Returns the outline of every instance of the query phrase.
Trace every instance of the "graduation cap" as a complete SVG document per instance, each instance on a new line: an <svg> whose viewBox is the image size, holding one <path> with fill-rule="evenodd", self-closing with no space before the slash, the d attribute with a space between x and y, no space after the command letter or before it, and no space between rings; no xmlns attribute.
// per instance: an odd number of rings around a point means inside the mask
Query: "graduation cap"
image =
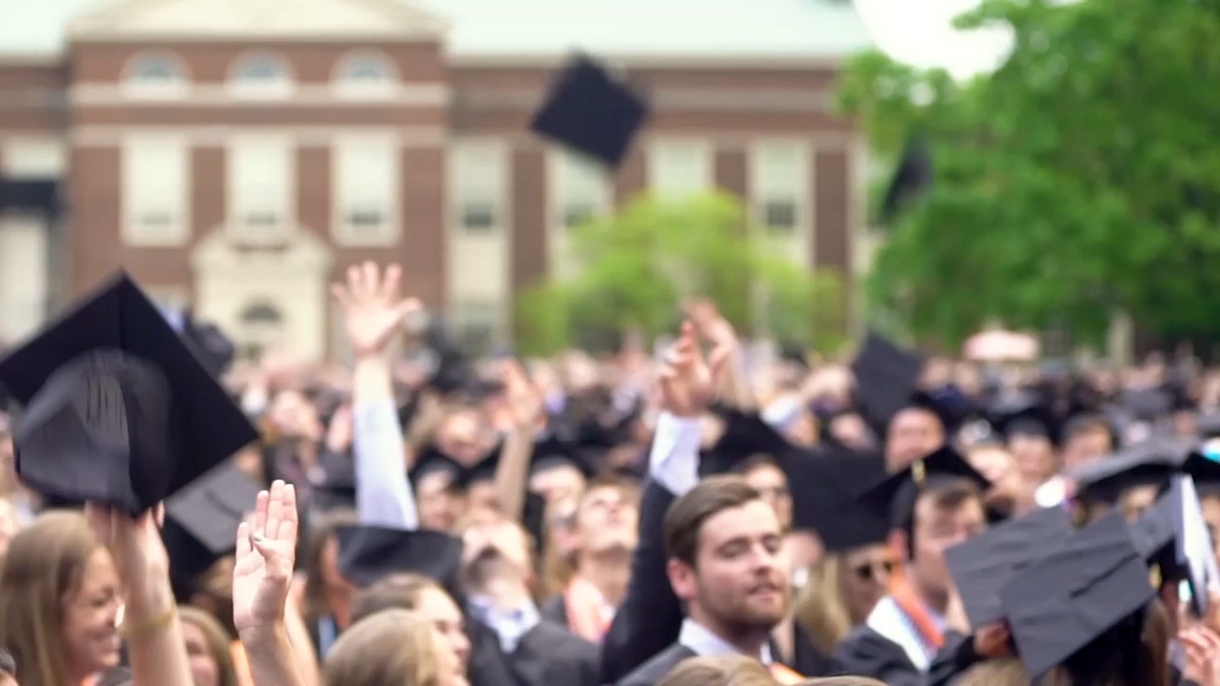
<svg viewBox="0 0 1220 686"><path fill-rule="evenodd" d="M733 472L741 466L743 462L756 455L764 455L775 459L782 467L785 459L795 448L777 430L760 415L726 408L718 412L724 423L722 434L710 448L701 452L700 473L704 476Z"/></svg>
<svg viewBox="0 0 1220 686"><path fill-rule="evenodd" d="M323 448L318 458L318 478L313 483L313 505L325 510L342 508L351 509L356 508L356 479L354 458L349 455L340 455Z"/></svg>
<svg viewBox="0 0 1220 686"><path fill-rule="evenodd" d="M885 474L885 463L883 455L856 453L840 447L790 461L789 485L793 504L793 527L798 530L815 530L827 551L844 552L864 546L884 542L891 529L888 513L881 513L860 504L853 498L856 493Z"/></svg>
<svg viewBox="0 0 1220 686"><path fill-rule="evenodd" d="M587 56L577 54L553 83L541 108L535 114L530 128L536 133L596 159L612 168L617 167L626 155L634 135L648 116L649 108L646 102L624 84L619 82L602 66Z"/></svg>
<svg viewBox="0 0 1220 686"><path fill-rule="evenodd" d="M869 332L862 349L853 362L852 369L856 379L858 399L861 405L862 413L877 425L884 425L903 408L910 405L923 370L924 360L919 354L902 349L887 339L874 332Z"/></svg>
<svg viewBox="0 0 1220 686"><path fill-rule="evenodd" d="M166 502L166 520L162 529L162 536L176 576L191 579L207 570L218 559L232 552L235 547L237 529L247 513L253 511L261 486L230 462L214 469L176 494Z"/></svg>
<svg viewBox="0 0 1220 686"><path fill-rule="evenodd" d="M413 485L418 486L422 480L431 475L438 474L443 475L447 480L447 490L462 492L469 486L470 471L457 462L440 451L433 445L428 445L422 450L409 470L408 477Z"/></svg>
<svg viewBox="0 0 1220 686"><path fill-rule="evenodd" d="M945 558L972 627L981 627L1004 618L999 592L1009 580L1048 550L1060 545L1072 535L1074 528L1066 508L1055 507L1040 509L1018 518L1005 521L945 551Z"/></svg>
<svg viewBox="0 0 1220 686"><path fill-rule="evenodd" d="M1126 490L1137 487L1153 485L1159 488L1165 486L1170 475L1184 467L1189 456L1195 451L1196 443L1190 440L1156 437L1133 446L1102 460L1085 465L1067 476L1077 485L1077 496L1085 500L1113 504L1118 502ZM1206 472L1206 466L1192 462L1196 469Z"/></svg>
<svg viewBox="0 0 1220 686"><path fill-rule="evenodd" d="M456 590L460 579L463 543L461 539L443 532L424 530L409 530L363 525L341 527L335 531L338 544L338 568L343 577L357 586L366 587L390 574L411 572L428 576L450 590Z"/></svg>
<svg viewBox="0 0 1220 686"><path fill-rule="evenodd" d="M598 467L591 458L587 451L581 451L569 441L565 440L556 432L547 432L540 440L536 441L531 458L530 469L531 474L537 473L563 466L575 468L587 479L593 478L598 473Z"/></svg>
<svg viewBox="0 0 1220 686"><path fill-rule="evenodd" d="M1032 391L1025 390L1015 394L1003 396L992 403L987 413L987 419L994 429L1008 439L1019 435L1051 437L1055 434L1055 419L1054 414L1039 394Z"/></svg>
<svg viewBox="0 0 1220 686"><path fill-rule="evenodd" d="M1174 520L1177 563L1182 566L1191 591L1190 600L1193 611L1197 617L1203 617L1208 609L1209 601L1208 589L1210 584L1220 582L1220 572L1217 568L1214 546L1208 526L1204 520L1192 477L1186 474L1174 476L1170 493L1174 500Z"/></svg>
<svg viewBox="0 0 1220 686"><path fill-rule="evenodd" d="M1159 388L1149 388L1145 389L1129 390L1121 394L1118 400L1119 404L1129 410L1138 420L1151 421L1163 417L1170 412L1172 405L1172 398L1170 394Z"/></svg>
<svg viewBox="0 0 1220 686"><path fill-rule="evenodd" d="M1162 584L1184 580L1186 573L1182 566L1177 562L1176 537L1176 512L1181 508L1178 497L1171 493L1166 493L1129 525L1129 529L1135 548L1149 566L1152 573L1154 587L1160 587Z"/></svg>
<svg viewBox="0 0 1220 686"><path fill-rule="evenodd" d="M1112 512L1073 534L1059 546L1021 571L1000 590L1001 607L1026 670L1032 679L1037 679L1139 611L1156 596L1148 580L1148 570L1120 514Z"/></svg>
<svg viewBox="0 0 1220 686"><path fill-rule="evenodd" d="M895 529L907 527L920 494L928 489L960 481L968 482L985 491L993 485L953 448L949 446L944 446L926 457L915 461L902 470L888 475L862 493L859 498L861 503L877 514L888 517L891 527Z"/></svg>
<svg viewBox="0 0 1220 686"><path fill-rule="evenodd" d="M236 356L236 345L219 327L212 323L196 321L189 313L185 318L181 332L182 337L204 368L215 378L220 378L228 369Z"/></svg>
<svg viewBox="0 0 1220 686"><path fill-rule="evenodd" d="M103 502L137 515L166 499L257 438L256 430L127 274L122 272L0 363L0 381L24 408L13 429L17 472L25 483L55 502Z"/></svg>
<svg viewBox="0 0 1220 686"><path fill-rule="evenodd" d="M920 135L913 137L907 142L897 168L885 193L882 206L882 218L887 222L893 219L903 206L928 188L932 183L933 171L930 147L925 137Z"/></svg>

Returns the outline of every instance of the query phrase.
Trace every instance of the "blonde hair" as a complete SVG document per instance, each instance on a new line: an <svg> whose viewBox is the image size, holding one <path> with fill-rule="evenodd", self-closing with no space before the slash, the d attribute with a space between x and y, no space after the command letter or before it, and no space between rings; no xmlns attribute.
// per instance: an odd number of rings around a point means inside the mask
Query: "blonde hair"
<svg viewBox="0 0 1220 686"><path fill-rule="evenodd" d="M656 686L774 686L775 682L767 668L755 659L738 655L690 658L681 662Z"/></svg>
<svg viewBox="0 0 1220 686"><path fill-rule="evenodd" d="M833 654L840 642L846 638L855 624L845 598L843 577L846 572L846 557L841 553L827 552L809 568L808 578L797 599L794 608L794 617L806 631L815 647L825 654Z"/></svg>
<svg viewBox="0 0 1220 686"><path fill-rule="evenodd" d="M9 650L17 664L17 681L25 686L61 686L68 680L66 655L62 640L63 599L80 584L86 567L99 545L84 517L76 512L53 511L43 514L13 538L0 571L0 645Z"/></svg>
<svg viewBox="0 0 1220 686"><path fill-rule="evenodd" d="M1016 658L990 659L975 665L964 672L956 686L1025 686L1030 683L1030 679L1020 659Z"/></svg>
<svg viewBox="0 0 1220 686"><path fill-rule="evenodd" d="M209 613L199 608L184 606L178 610L184 624L198 628L203 635L209 655L216 663L219 682L219 686L240 686L231 647L231 640L218 620Z"/></svg>
<svg viewBox="0 0 1220 686"><path fill-rule="evenodd" d="M355 623L341 634L329 653L323 667L323 686L440 686L440 672L434 628L426 619L409 610L390 609L369 616Z"/></svg>
<svg viewBox="0 0 1220 686"><path fill-rule="evenodd" d="M887 685L883 682L873 678L861 676L835 676L833 677L814 678L803 681L799 686L885 686Z"/></svg>

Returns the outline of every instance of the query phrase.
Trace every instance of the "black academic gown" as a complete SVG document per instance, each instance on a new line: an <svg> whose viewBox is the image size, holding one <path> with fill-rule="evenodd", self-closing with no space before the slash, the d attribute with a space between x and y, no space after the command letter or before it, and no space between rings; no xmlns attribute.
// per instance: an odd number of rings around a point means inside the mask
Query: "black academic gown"
<svg viewBox="0 0 1220 686"><path fill-rule="evenodd" d="M845 674L870 677L883 681L888 686L944 686L950 684L963 672L984 659L974 651L972 637L948 630L944 636L944 645L932 660L927 673L921 672L910 660L903 648L868 626L859 626L840 645L835 656Z"/></svg>
<svg viewBox="0 0 1220 686"><path fill-rule="evenodd" d="M616 682L616 686L654 686L662 680L680 663L685 660L696 656L695 652L684 646L675 643L654 656L643 664Z"/></svg>
<svg viewBox="0 0 1220 686"><path fill-rule="evenodd" d="M564 594L560 593L544 601L539 607L539 611L543 619L549 621L565 628L569 629L567 612L566 599Z"/></svg>
<svg viewBox="0 0 1220 686"><path fill-rule="evenodd" d="M598 647L593 644L546 620L542 620L522 637L515 650L505 653L493 629L477 622L471 632L472 650L468 675L471 686L600 686Z"/></svg>

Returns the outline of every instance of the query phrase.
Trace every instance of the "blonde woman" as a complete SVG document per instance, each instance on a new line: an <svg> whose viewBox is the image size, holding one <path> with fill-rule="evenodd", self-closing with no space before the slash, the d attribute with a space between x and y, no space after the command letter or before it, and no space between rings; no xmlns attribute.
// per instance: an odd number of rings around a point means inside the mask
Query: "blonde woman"
<svg viewBox="0 0 1220 686"><path fill-rule="evenodd" d="M229 636L219 622L210 614L197 608L183 607L181 611L186 652L188 656L194 686L241 686L230 645Z"/></svg>
<svg viewBox="0 0 1220 686"><path fill-rule="evenodd" d="M755 659L738 655L692 658L679 663L657 686L774 686L778 683L773 678L767 668Z"/></svg>
<svg viewBox="0 0 1220 686"><path fill-rule="evenodd" d="M126 639L134 682L144 685L192 686L180 619L169 580L168 558L159 533L155 514L150 512L136 520L110 509L89 505L85 516L71 512L46 512L13 538L0 572L0 643L12 652L17 668L17 681L24 686L81 686L99 673L119 665L121 644Z"/></svg>
<svg viewBox="0 0 1220 686"><path fill-rule="evenodd" d="M337 641L324 666L323 686L466 686L453 652L444 649L430 622L417 613L400 609L391 609L375 613L353 624Z"/></svg>

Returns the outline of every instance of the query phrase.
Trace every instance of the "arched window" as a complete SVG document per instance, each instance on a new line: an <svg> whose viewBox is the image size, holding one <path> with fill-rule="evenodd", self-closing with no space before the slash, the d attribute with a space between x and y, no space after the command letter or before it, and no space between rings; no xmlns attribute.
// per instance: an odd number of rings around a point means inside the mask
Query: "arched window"
<svg viewBox="0 0 1220 686"><path fill-rule="evenodd" d="M360 97L373 97L384 96L392 93L398 81L397 71L392 61L379 53L364 51L358 51L343 57L337 64L334 77L334 86L340 95Z"/></svg>
<svg viewBox="0 0 1220 686"><path fill-rule="evenodd" d="M258 97L283 97L291 92L293 80L289 67L285 60L277 55L265 53L258 53L242 56L235 61L230 70L229 79L230 85L239 95Z"/></svg>
<svg viewBox="0 0 1220 686"><path fill-rule="evenodd" d="M257 358L265 351L276 347L283 341L284 321L281 311L274 305L264 302L256 302L246 307L241 314L241 327L240 336L244 355L251 358Z"/></svg>
<svg viewBox="0 0 1220 686"><path fill-rule="evenodd" d="M182 60L172 54L158 53L142 53L131 58L125 67L124 74L124 88L133 95L156 97L174 97L184 94L189 80Z"/></svg>

